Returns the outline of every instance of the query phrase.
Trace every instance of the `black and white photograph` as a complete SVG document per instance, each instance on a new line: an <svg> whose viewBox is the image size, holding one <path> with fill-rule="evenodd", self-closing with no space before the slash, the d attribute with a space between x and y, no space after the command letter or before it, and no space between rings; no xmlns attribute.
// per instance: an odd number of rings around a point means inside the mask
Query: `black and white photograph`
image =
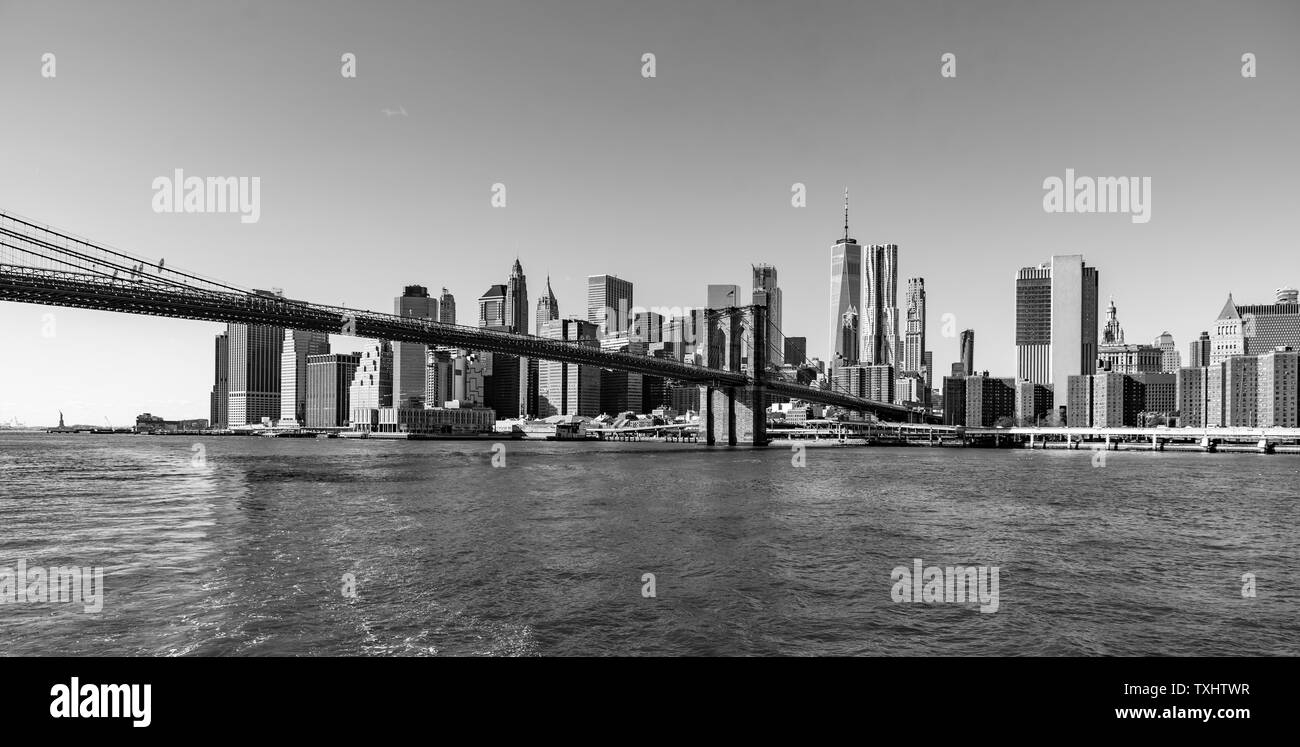
<svg viewBox="0 0 1300 747"><path fill-rule="evenodd" d="M272 681L378 691L408 677L510 683L543 696L565 677L487 658L678 660L660 675L703 688L762 687L775 697L829 668L881 697L915 678L935 693L1015 692L1007 728L1244 730L1283 719L1300 688L1277 668L1300 653L1300 257L1295 202L1300 193L1300 3L1295 0L809 0L437 0L414 2L0 0L0 606L1 708L48 734L196 734L203 704L180 695L188 683L240 680L252 708L276 708ZM740 670L683 659L758 659Z"/></svg>

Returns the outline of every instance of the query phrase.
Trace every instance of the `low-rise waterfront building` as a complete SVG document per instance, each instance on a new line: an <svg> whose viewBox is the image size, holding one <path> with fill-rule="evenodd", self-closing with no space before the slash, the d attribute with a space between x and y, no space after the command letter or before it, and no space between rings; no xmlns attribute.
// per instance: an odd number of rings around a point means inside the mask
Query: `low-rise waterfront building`
<svg viewBox="0 0 1300 747"><path fill-rule="evenodd" d="M407 408L387 407L378 409L376 425L373 430L379 433L407 433L415 435L471 435L493 432L496 420L496 412L488 407L473 407Z"/></svg>
<svg viewBox="0 0 1300 747"><path fill-rule="evenodd" d="M209 419L195 419L170 421L150 413L142 413L136 417L135 428L136 433L157 433L182 432L206 430L210 423Z"/></svg>

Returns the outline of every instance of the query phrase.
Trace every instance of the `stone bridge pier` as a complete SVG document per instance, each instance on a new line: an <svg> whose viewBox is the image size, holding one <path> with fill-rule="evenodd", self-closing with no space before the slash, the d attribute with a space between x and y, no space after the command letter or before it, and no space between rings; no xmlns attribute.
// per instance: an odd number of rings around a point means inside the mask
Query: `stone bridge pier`
<svg viewBox="0 0 1300 747"><path fill-rule="evenodd" d="M740 445L763 446L767 445L765 378L769 357L766 306L748 306L708 311L698 347L704 354L704 366L725 371L747 373L753 382L747 386L700 385L700 442L707 445Z"/></svg>

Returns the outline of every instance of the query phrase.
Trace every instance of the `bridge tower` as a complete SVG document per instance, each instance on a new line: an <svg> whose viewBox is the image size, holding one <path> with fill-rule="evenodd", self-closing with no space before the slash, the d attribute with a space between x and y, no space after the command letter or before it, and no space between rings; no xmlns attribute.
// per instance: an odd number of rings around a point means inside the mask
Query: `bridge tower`
<svg viewBox="0 0 1300 747"><path fill-rule="evenodd" d="M750 375L751 383L744 386L700 385L700 441L708 445L744 445L763 446L767 445L765 387L769 355L767 333L767 309L763 305L707 310L699 345L706 367L732 372L742 372Z"/></svg>

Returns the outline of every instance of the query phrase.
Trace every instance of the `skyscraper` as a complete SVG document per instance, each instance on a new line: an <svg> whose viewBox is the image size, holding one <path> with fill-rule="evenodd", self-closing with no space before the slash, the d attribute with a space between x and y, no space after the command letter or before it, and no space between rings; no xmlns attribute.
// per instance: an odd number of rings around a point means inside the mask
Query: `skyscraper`
<svg viewBox="0 0 1300 747"><path fill-rule="evenodd" d="M784 363L784 344L781 332L782 310L782 292L778 285L778 275L775 266L764 264L752 265L753 283L752 304L767 306L768 327L769 363L778 366Z"/></svg>
<svg viewBox="0 0 1300 747"><path fill-rule="evenodd" d="M450 369L450 390L448 395L441 397L446 402L457 402L460 407L469 406L482 406L485 400L484 385L485 379L489 377L493 355L489 353L480 353L459 349L448 350Z"/></svg>
<svg viewBox="0 0 1300 747"><path fill-rule="evenodd" d="M1212 364L1220 363L1233 356L1243 355L1247 354L1245 335L1244 322L1230 294L1228 299L1214 323L1210 360Z"/></svg>
<svg viewBox="0 0 1300 747"><path fill-rule="evenodd" d="M1237 305L1230 295L1215 323L1211 337L1210 363L1218 363L1234 356L1263 354L1280 347L1300 348L1300 304L1295 300L1295 292L1290 289L1284 288L1277 291L1277 304Z"/></svg>
<svg viewBox="0 0 1300 747"><path fill-rule="evenodd" d="M556 415L575 415L594 416L600 414L601 396L601 369L598 367L544 360L539 362L539 377L538 416L545 417ZM571 341L595 347L600 347L597 324L580 319L554 319L543 325L542 336L552 339Z"/></svg>
<svg viewBox="0 0 1300 747"><path fill-rule="evenodd" d="M627 331L630 321L630 314L633 303L633 283L608 274L588 276L587 313L587 321L597 325L601 336L618 334Z"/></svg>
<svg viewBox="0 0 1300 747"><path fill-rule="evenodd" d="M785 363L796 366L803 364L807 359L807 337L785 337L783 356Z"/></svg>
<svg viewBox="0 0 1300 747"><path fill-rule="evenodd" d="M393 342L393 384L394 407L422 408L425 402L427 345L409 342ZM401 297L394 298L394 313L401 317L435 321L439 319L438 299L430 297L427 287L417 285L407 285Z"/></svg>
<svg viewBox="0 0 1300 747"><path fill-rule="evenodd" d="M277 418L280 413L280 367L284 328L261 325L229 324L227 333L229 340L229 378L228 417L230 426L256 424L263 418Z"/></svg>
<svg viewBox="0 0 1300 747"><path fill-rule="evenodd" d="M1023 268L1018 272L1016 280L1016 319L1017 379L1043 384L1051 384L1051 325L1052 315L1051 274L1050 263L1034 268ZM965 374L974 374L972 369Z"/></svg>
<svg viewBox="0 0 1300 747"><path fill-rule="evenodd" d="M392 407L393 394L392 363L393 359L391 344L386 341L371 340L363 349L349 388L350 425L357 430L371 430L378 424L378 408Z"/></svg>
<svg viewBox="0 0 1300 747"><path fill-rule="evenodd" d="M1016 343L1018 351L1018 378L1053 386L1053 401L1059 406L1068 401L1068 376L1093 374L1097 357L1097 332L1098 274L1096 269L1085 265L1081 255L1061 255L1037 267L1022 268L1017 274L1016 295Z"/></svg>
<svg viewBox="0 0 1300 747"><path fill-rule="evenodd" d="M528 328L528 312L529 308L526 281L520 262L516 259L512 268L506 287L506 291L504 315L510 332L520 334L527 334Z"/></svg>
<svg viewBox="0 0 1300 747"><path fill-rule="evenodd" d="M506 304L507 286L502 284L494 284L478 298L479 311L478 327L506 331L508 327L506 312Z"/></svg>
<svg viewBox="0 0 1300 747"><path fill-rule="evenodd" d="M516 418L528 415L529 399L529 358L501 353L482 353L483 357L490 359L490 373L484 379L483 405L496 411L500 418Z"/></svg>
<svg viewBox="0 0 1300 747"><path fill-rule="evenodd" d="M558 302L553 293L548 275L545 291L538 300L536 310L534 335L542 336L542 328L545 323L559 318Z"/></svg>
<svg viewBox="0 0 1300 747"><path fill-rule="evenodd" d="M228 424L232 426L257 424L264 418L276 419L280 414L280 368L284 330L281 326L228 324L227 328L229 364ZM254 290L256 294L271 297L283 297L282 291Z"/></svg>
<svg viewBox="0 0 1300 747"><path fill-rule="evenodd" d="M536 308L533 335L542 336L543 328L546 323L559 318L559 312L558 301L553 292L548 274L545 290L539 299ZM527 397L526 412L535 415L540 414L540 405L539 396L540 388L541 362L535 358L530 358L527 365Z"/></svg>
<svg viewBox="0 0 1300 747"><path fill-rule="evenodd" d="M862 246L849 236L848 207L848 189L845 193L845 213L844 236L833 245L831 251L830 304L830 337L828 369L827 374L831 375L834 368L844 365L854 365L860 361L859 319L862 306Z"/></svg>
<svg viewBox="0 0 1300 747"><path fill-rule="evenodd" d="M681 315L668 319L665 334L665 341L671 348L671 357L675 360L681 361L694 362L698 344L703 338L702 328L704 323L706 309L697 309L686 308Z"/></svg>
<svg viewBox="0 0 1300 747"><path fill-rule="evenodd" d="M481 369L485 374L483 385L483 404L495 410L500 418L515 418L528 413L530 396L529 383L529 363L527 358L499 353L481 355ZM523 334L528 332L526 279L517 258L507 283L490 287L479 299L479 327L501 331Z"/></svg>
<svg viewBox="0 0 1300 747"><path fill-rule="evenodd" d="M456 324L456 305L454 296L449 292L447 288L443 287L441 295L439 299L439 321L448 324Z"/></svg>
<svg viewBox="0 0 1300 747"><path fill-rule="evenodd" d="M430 349L427 354L425 379L426 383L425 399L426 407L442 408L447 402L456 398L452 388L453 376L453 358L459 351L453 348L441 347Z"/></svg>
<svg viewBox="0 0 1300 747"><path fill-rule="evenodd" d="M903 372L922 372L925 366L926 338L926 299L924 278L911 278L907 280L905 299L905 330L903 359L901 368Z"/></svg>
<svg viewBox="0 0 1300 747"><path fill-rule="evenodd" d="M350 415L349 398L349 388L360 360L358 354L318 354L307 357L306 416L305 424L309 428L337 428L346 426Z"/></svg>
<svg viewBox="0 0 1300 747"><path fill-rule="evenodd" d="M642 412L641 407L644 388L644 380L649 377L633 372L600 369L599 398L599 407L601 412L616 416L626 411ZM646 344L642 342L625 342L623 338L606 338L600 347L613 352L626 352L639 355L645 355Z"/></svg>
<svg viewBox="0 0 1300 747"><path fill-rule="evenodd" d="M281 374L280 425L305 425L307 407L308 357L329 353L329 342L328 333L287 329L284 332L280 369Z"/></svg>
<svg viewBox="0 0 1300 747"><path fill-rule="evenodd" d="M647 356L654 350L659 350L663 349L662 343L666 342L665 331L665 318L662 314L645 310L641 310L634 313L631 318L631 326L627 338L631 340L647 343L648 347L646 352Z"/></svg>
<svg viewBox="0 0 1300 747"><path fill-rule="evenodd" d="M1181 356L1177 350L1173 337L1167 330L1155 339L1154 346L1161 350L1162 356L1161 372L1175 374L1181 367Z"/></svg>
<svg viewBox="0 0 1300 747"><path fill-rule="evenodd" d="M897 290L897 273L898 247L894 244L882 245L871 245L865 248L863 256L863 281L861 321L862 339L860 353L863 363L874 365L890 365L896 368L902 363L899 336Z"/></svg>
<svg viewBox="0 0 1300 747"><path fill-rule="evenodd" d="M932 406L934 369L933 360L933 351L927 350L923 354L923 369L922 373L924 378L925 390L924 403L926 407Z"/></svg>
<svg viewBox="0 0 1300 747"><path fill-rule="evenodd" d="M229 367L229 337L225 331L215 336L215 377L214 384L210 397L210 427L214 429L223 429L228 427Z"/></svg>
<svg viewBox="0 0 1300 747"><path fill-rule="evenodd" d="M974 356L975 334L972 329L966 329L961 332L960 337L960 355L963 375L973 375L975 370L974 363Z"/></svg>
<svg viewBox="0 0 1300 747"><path fill-rule="evenodd" d="M1196 368L1208 366L1210 362L1210 355L1212 342L1208 331L1202 331L1198 339L1190 343L1189 348L1189 355L1188 366Z"/></svg>

